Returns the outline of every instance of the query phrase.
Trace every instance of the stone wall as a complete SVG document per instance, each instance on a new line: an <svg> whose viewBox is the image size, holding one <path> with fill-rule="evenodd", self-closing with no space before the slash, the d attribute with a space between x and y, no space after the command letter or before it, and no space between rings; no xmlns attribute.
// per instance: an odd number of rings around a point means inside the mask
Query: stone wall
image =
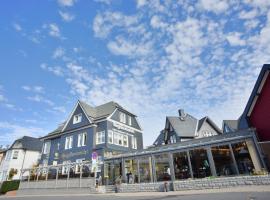
<svg viewBox="0 0 270 200"><path fill-rule="evenodd" d="M33 181L28 182L26 181L22 181L20 184L20 188L18 189L45 189L64 188L91 188L95 187L95 179L93 178L82 178L81 180L78 178L70 178L69 180L63 179L55 180L51 180L43 181L45 180L39 181Z"/></svg>
<svg viewBox="0 0 270 200"><path fill-rule="evenodd" d="M215 189L229 187L241 186L252 185L270 185L270 177L269 175L265 175L263 176L240 176L236 177L216 178L209 178L193 180L177 181L172 182L168 182L168 189L171 191L192 190ZM132 184L121 184L119 187L119 192L125 193L126 192L160 192L164 191L164 182L158 182L154 183Z"/></svg>

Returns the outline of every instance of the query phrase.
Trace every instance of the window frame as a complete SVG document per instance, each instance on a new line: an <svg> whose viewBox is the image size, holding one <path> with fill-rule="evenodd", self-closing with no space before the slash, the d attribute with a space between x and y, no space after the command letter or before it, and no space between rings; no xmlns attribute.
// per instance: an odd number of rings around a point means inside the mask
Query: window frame
<svg viewBox="0 0 270 200"><path fill-rule="evenodd" d="M100 132L96 132L96 145L103 144L105 143L105 131L98 131Z"/></svg>
<svg viewBox="0 0 270 200"><path fill-rule="evenodd" d="M87 134L87 132L85 132L78 134L78 136L77 147L81 147L86 146Z"/></svg>
<svg viewBox="0 0 270 200"><path fill-rule="evenodd" d="M71 135L72 136L67 136L65 139L65 150L70 149L72 148L73 144L73 136Z"/></svg>
<svg viewBox="0 0 270 200"><path fill-rule="evenodd" d="M19 150L14 150L12 153L12 159L18 159L19 155ZM15 152L17 154L15 158Z"/></svg>
<svg viewBox="0 0 270 200"><path fill-rule="evenodd" d="M81 122L82 120L82 113L80 113L73 116L73 124L77 124ZM78 119L75 118L78 117Z"/></svg>
<svg viewBox="0 0 270 200"><path fill-rule="evenodd" d="M137 138L134 136L132 136L132 147L133 149L137 149Z"/></svg>
<svg viewBox="0 0 270 200"><path fill-rule="evenodd" d="M122 112L121 111L119 115L120 121L120 122L126 124L126 114Z"/></svg>

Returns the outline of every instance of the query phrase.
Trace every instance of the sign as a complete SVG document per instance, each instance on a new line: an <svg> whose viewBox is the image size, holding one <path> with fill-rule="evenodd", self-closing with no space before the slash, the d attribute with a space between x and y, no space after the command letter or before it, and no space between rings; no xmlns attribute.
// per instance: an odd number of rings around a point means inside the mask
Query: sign
<svg viewBox="0 0 270 200"><path fill-rule="evenodd" d="M98 167L98 165L97 160L98 156L97 152L93 151L95 152L92 152L92 162L91 169L92 167L91 171L93 172L96 172Z"/></svg>
<svg viewBox="0 0 270 200"><path fill-rule="evenodd" d="M119 123L113 122L113 126L118 129L126 131L133 133L134 133L136 132L132 129L130 129L130 128Z"/></svg>

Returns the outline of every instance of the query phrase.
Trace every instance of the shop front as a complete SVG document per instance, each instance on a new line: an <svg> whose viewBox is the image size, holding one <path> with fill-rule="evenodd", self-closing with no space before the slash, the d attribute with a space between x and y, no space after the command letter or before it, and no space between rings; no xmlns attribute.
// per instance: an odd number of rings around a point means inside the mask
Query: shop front
<svg viewBox="0 0 270 200"><path fill-rule="evenodd" d="M160 146L146 149L142 151L138 151L110 157L105 159L104 164L104 177L106 181L106 184L115 184L115 181L121 179L122 183L128 183L126 184L172 181L192 179L199 179L211 177L223 177L243 175L250 175L264 170L265 166L261 155L261 151L258 146L254 130L250 129L234 133L209 137L200 139L196 139L175 144Z"/></svg>

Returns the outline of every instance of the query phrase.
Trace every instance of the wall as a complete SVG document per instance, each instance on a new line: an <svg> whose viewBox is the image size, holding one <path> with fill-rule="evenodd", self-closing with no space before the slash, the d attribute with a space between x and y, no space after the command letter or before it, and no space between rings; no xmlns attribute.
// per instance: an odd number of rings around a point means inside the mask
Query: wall
<svg viewBox="0 0 270 200"><path fill-rule="evenodd" d="M195 138L198 138L207 137L203 135L204 133L204 131L206 131L210 132L214 135L218 135L217 131L213 128L212 129L212 125L211 127L210 125L206 120L206 123L205 121L200 129L199 134L198 132L198 137Z"/></svg>
<svg viewBox="0 0 270 200"><path fill-rule="evenodd" d="M269 174L264 176L241 176L235 177L204 179L192 180L180 181L168 182L168 188L173 191L190 190L216 189L220 188L241 186L252 185L270 185L270 178ZM157 182L155 183L133 184L122 184L119 188L121 193L130 192L159 192L164 191L164 182Z"/></svg>
<svg viewBox="0 0 270 200"><path fill-rule="evenodd" d="M270 100L270 75L268 75L268 77L264 84L263 88L261 92L250 117L250 120L251 126L256 128L258 134L259 140L260 141L270 141L270 122L269 124L270 118L270 108L269 104Z"/></svg>

